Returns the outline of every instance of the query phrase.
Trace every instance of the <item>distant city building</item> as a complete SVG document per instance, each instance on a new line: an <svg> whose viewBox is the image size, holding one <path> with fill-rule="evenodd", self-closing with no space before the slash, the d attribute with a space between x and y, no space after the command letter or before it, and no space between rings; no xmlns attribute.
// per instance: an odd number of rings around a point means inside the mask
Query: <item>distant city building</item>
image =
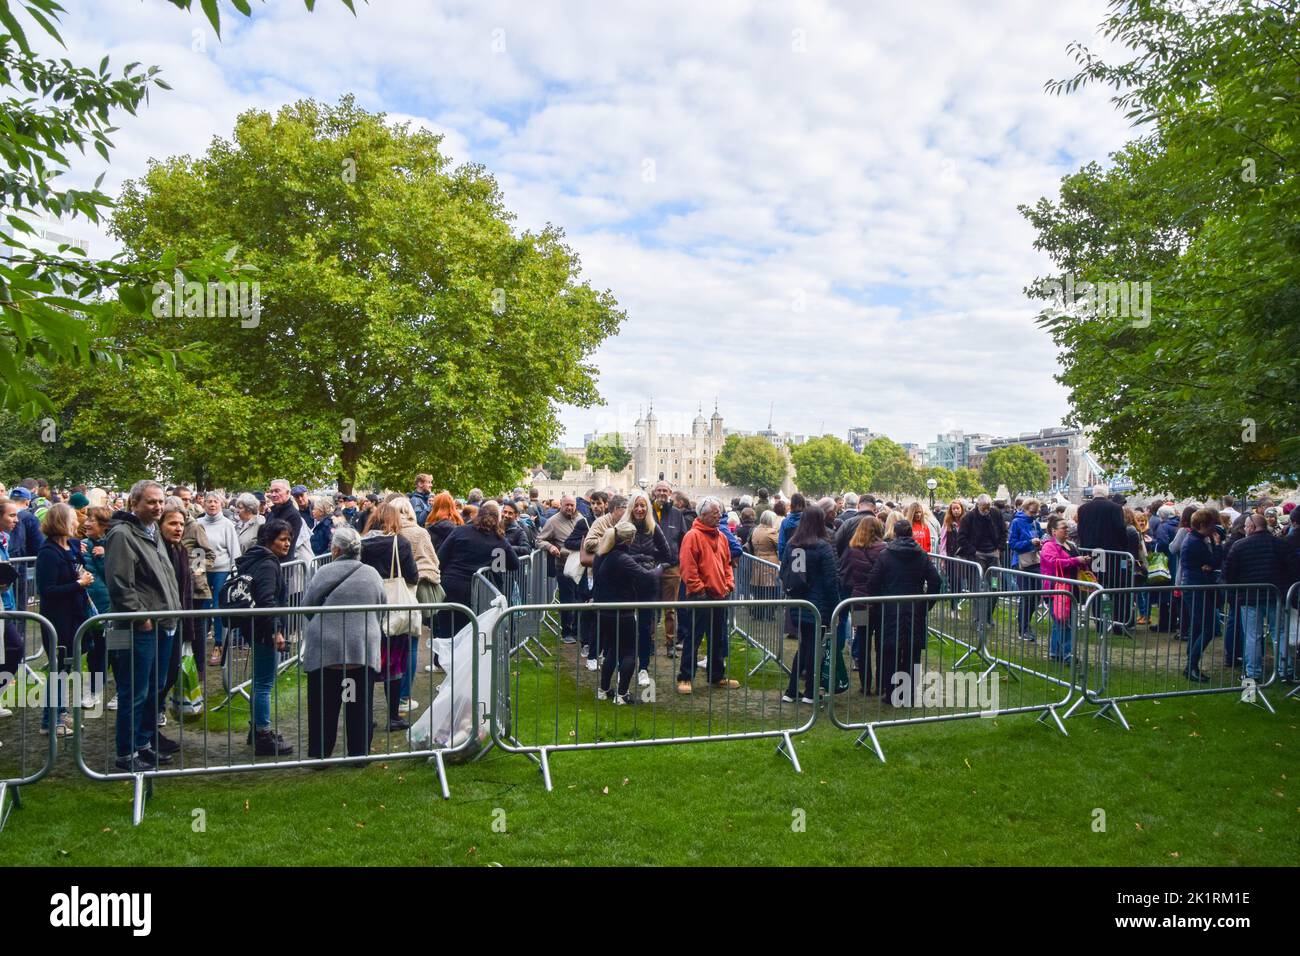
<svg viewBox="0 0 1300 956"><path fill-rule="evenodd" d="M1044 490L1054 493L1060 492L1076 499L1081 492L1103 477L1100 470L1091 458L1087 436L1080 428L1048 427L1035 432L1022 433L1016 437L997 438L979 443L969 458L969 467L981 468L992 450L1019 445L1025 447L1036 454L1049 467L1050 487Z"/></svg>
<svg viewBox="0 0 1300 956"><path fill-rule="evenodd" d="M937 436L936 442L928 443L926 447L925 462L928 467L940 467L954 471L959 468L972 467L970 460L975 453L977 445L994 441L994 436L982 433L967 434L960 430L955 430Z"/></svg>
<svg viewBox="0 0 1300 956"><path fill-rule="evenodd" d="M922 468L927 467L927 451L925 447L917 443L905 442L900 445L907 453L910 463L917 468Z"/></svg>
<svg viewBox="0 0 1300 956"><path fill-rule="evenodd" d="M28 250L74 258L76 254L69 251L59 252L59 245L67 245L81 249L91 258L94 254L89 224L83 220L71 220L46 216L24 218L34 228L34 234L19 233L16 237ZM17 254L23 254L23 250L12 245L16 231L6 223L0 230L0 253L7 257Z"/></svg>
<svg viewBox="0 0 1300 956"><path fill-rule="evenodd" d="M877 439L888 437L882 434L874 432L866 427L856 427L848 430L848 443L857 453L861 453L866 445Z"/></svg>

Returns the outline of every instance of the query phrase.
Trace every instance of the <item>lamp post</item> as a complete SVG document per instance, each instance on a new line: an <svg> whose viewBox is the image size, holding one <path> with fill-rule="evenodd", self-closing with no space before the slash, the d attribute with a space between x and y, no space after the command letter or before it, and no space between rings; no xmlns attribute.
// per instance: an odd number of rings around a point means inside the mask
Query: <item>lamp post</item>
<svg viewBox="0 0 1300 956"><path fill-rule="evenodd" d="M935 478L932 477L926 480L926 485L929 490L930 500L930 508L933 513L934 508L935 492L938 483Z"/></svg>

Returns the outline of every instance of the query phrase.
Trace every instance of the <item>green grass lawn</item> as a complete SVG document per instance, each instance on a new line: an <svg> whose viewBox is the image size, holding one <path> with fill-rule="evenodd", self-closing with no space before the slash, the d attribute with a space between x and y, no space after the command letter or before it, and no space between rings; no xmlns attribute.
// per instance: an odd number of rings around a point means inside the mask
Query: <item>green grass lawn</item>
<svg viewBox="0 0 1300 956"><path fill-rule="evenodd" d="M768 740L559 754L551 760L556 791L546 794L535 766L524 757L500 755L449 769L452 800L439 799L434 768L423 761L394 760L360 769L304 770L159 782L142 827L130 827L131 786L59 777L29 788L0 838L0 863L7 865L524 865L693 864L738 865L838 864L877 865L1286 865L1300 857L1300 792L1295 787L1300 703L1283 701L1276 717L1225 696L1127 705L1132 732L1084 716L1068 722L1069 738L1027 716L882 730L888 765L821 720L796 742L805 773L798 775ZM1096 832L1097 810L1104 811L1105 832ZM202 811L204 830L196 833L196 810Z"/></svg>
<svg viewBox="0 0 1300 956"><path fill-rule="evenodd" d="M619 864L1286 865L1300 859L1300 793L1289 778L1299 774L1300 700L1284 700L1284 688L1267 691L1277 716L1226 695L1124 704L1132 732L1083 713L1067 722L1069 737L1027 715L879 729L887 765L821 714L810 732L795 738L804 773L797 775L771 739L551 754L555 792L546 793L534 762L495 751L484 760L448 768L452 800L441 800L432 764L395 755L360 769L288 770L158 781L142 827L131 828L131 784L80 779L65 752L51 777L28 789L0 838L0 864L71 865L484 865ZM675 662L656 652L651 667L658 693L654 703L620 708L595 699L596 675L585 668L573 648L543 630L542 639L554 655L542 669L517 656L510 669L515 733L522 744L546 744L789 728L806 720L812 709L779 701L785 678L772 662L748 676L764 655L733 635L729 667L744 683L739 690L709 694L698 675L694 695L676 695ZM1012 636L1010 608L999 609L989 651L1022 669L998 668L1003 706L1042 705L1062 698L1061 674L1044 660L1047 624L1040 621L1036 645ZM187 735L206 725L214 759L246 758L247 704L189 722ZM301 684L291 669L278 684L276 724L302 749ZM851 691L835 701L840 720L857 723L897 716ZM955 611L945 601L931 621L940 631L971 639L971 605ZM107 721L90 721L87 755L107 769ZM950 668L962 647L932 639L925 664L936 672ZM747 632L780 643L780 624L742 619ZM1165 654L1166 636L1140 634L1134 645ZM379 735L375 749L402 749L404 737ZM1126 664L1142 688L1155 672ZM425 682L416 695L428 704L432 688Z"/></svg>

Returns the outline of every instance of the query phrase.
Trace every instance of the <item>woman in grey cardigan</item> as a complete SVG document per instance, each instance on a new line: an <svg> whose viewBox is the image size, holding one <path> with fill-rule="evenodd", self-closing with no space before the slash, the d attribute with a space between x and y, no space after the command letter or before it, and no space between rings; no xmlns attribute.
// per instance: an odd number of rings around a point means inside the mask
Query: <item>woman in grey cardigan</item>
<svg viewBox="0 0 1300 956"><path fill-rule="evenodd" d="M307 674L308 694L308 754L314 758L331 757L336 742L340 709L344 711L348 757L369 753L372 729L372 688L381 660L381 624L376 610L312 615L308 617L302 667ZM380 575L372 568L360 562L361 541L357 532L345 523L336 527L331 542L332 562L321 567L311 579L304 596L304 606L348 606L385 604L385 593Z"/></svg>

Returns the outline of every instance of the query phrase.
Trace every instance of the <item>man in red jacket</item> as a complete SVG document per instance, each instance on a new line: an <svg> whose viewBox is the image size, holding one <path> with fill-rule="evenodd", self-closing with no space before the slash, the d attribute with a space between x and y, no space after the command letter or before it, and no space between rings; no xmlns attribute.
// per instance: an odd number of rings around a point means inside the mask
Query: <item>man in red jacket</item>
<svg viewBox="0 0 1300 956"><path fill-rule="evenodd" d="M721 502L715 497L706 497L698 505L696 522L683 538L680 553L681 578L689 600L709 601L726 599L731 593L734 585L729 544L719 530L722 508ZM726 607L699 608L693 612L693 625L681 653L677 691L681 694L691 694L698 644L703 634L707 634L709 639L708 680L712 686L720 688L737 688L740 682L725 677L729 634Z"/></svg>

